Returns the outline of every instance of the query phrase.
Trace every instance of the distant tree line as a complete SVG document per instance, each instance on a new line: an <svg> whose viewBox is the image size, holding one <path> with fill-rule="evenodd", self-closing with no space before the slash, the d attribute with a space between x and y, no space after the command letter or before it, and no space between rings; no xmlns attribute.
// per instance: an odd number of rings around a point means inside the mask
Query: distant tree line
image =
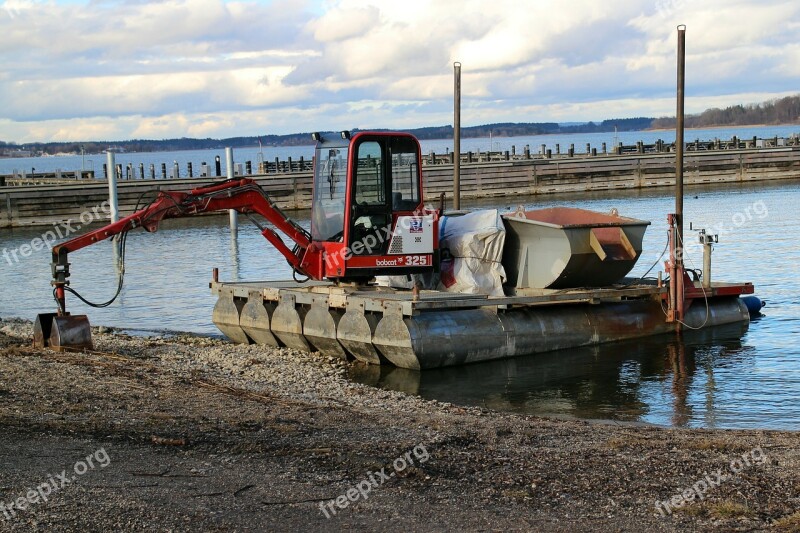
<svg viewBox="0 0 800 533"><path fill-rule="evenodd" d="M142 152L172 151L250 147L258 146L259 142L266 146L295 146L312 144L311 132L282 135L271 135L236 137L221 139L206 138L202 139L185 138L158 140L146 140L66 142L32 143L21 145L0 141L0 153L23 149L45 154L67 153L80 154L82 150L87 154L104 152L109 149L117 151ZM575 124L561 124L553 122L529 123L498 123L476 126L462 127L462 137L471 138L495 136L504 137L552 134L586 133L620 131L635 131L653 128L675 128L675 117L637 117ZM699 114L686 116L686 127L732 126L766 124L791 124L800 122L800 95L766 101L762 103L731 106L724 109L712 108ZM422 140L447 139L453 138L453 127L448 125L406 130ZM339 135L333 132L321 132L330 135Z"/></svg>
<svg viewBox="0 0 800 533"><path fill-rule="evenodd" d="M185 138L158 140L144 140L138 139L123 141L104 142L100 141L32 143L24 145L25 149L46 154L67 153L80 154L82 150L87 154L103 152L107 150L134 152L147 152L216 149L227 147L237 148L258 146L259 142L266 146L296 146L313 144L310 132L284 135L270 135L214 139L210 138L200 139ZM592 123L561 125L557 123L497 123L478 126L462 127L462 137L467 138L487 137L491 136L504 137L560 133L573 133L613 131L616 126L619 131L633 131L649 128L653 118L640 117L623 119L607 120L597 123ZM453 126L426 127L407 130L421 140L441 139L453 138ZM17 149L22 147L0 141L0 148ZM323 135L338 135L338 132L322 132ZM379 129L374 131L388 131Z"/></svg>
<svg viewBox="0 0 800 533"><path fill-rule="evenodd" d="M689 128L720 126L734 126L767 124L771 125L778 124L793 124L800 121L800 95L796 95L767 101L759 104L736 105L727 107L723 109L717 108L711 108L699 114L687 115L685 119L685 126ZM675 117L663 117L653 120L652 128L674 128L676 123Z"/></svg>
<svg viewBox="0 0 800 533"><path fill-rule="evenodd" d="M618 131L633 131L649 128L654 118L639 117L635 118L605 120L598 123L594 122L564 125L552 122L534 123L496 123L478 126L462 127L461 133L463 138L482 138L491 136L500 137L509 137L548 134L583 133L614 131L615 125ZM448 139L453 137L453 128L450 124L445 126L417 128L408 131L421 140L441 139Z"/></svg>

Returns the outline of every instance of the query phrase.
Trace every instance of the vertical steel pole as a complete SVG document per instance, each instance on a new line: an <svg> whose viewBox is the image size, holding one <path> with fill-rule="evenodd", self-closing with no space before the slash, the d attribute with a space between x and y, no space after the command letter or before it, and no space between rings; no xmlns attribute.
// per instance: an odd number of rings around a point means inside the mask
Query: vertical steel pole
<svg viewBox="0 0 800 533"><path fill-rule="evenodd" d="M453 150L454 166L453 189L453 203L455 211L460 209L460 165L461 143L461 62L454 62L454 146Z"/></svg>
<svg viewBox="0 0 800 533"><path fill-rule="evenodd" d="M682 25L678 27L678 52L677 75L677 99L676 122L676 181L675 212L677 216L678 239L679 239L678 245L682 247L683 241L683 207L684 165L684 111L685 89L685 36L686 26ZM679 254L679 262L683 260L682 255L684 254Z"/></svg>
<svg viewBox="0 0 800 533"><path fill-rule="evenodd" d="M675 227L676 241L673 245L677 248L675 256L675 301L678 320L683 320L685 308L684 263L684 236L683 232L684 222L683 203L684 187L684 111L685 89L685 39L686 25L678 25L677 80L676 139L676 180L675 203Z"/></svg>
<svg viewBox="0 0 800 533"><path fill-rule="evenodd" d="M233 151L231 147L225 148L227 177L229 179L234 179L234 170ZM238 211L231 209L229 212L231 234L236 237L238 233Z"/></svg>
<svg viewBox="0 0 800 533"><path fill-rule="evenodd" d="M111 221L116 223L119 219L119 214L117 190L117 176L114 153L111 151L107 151L107 172L108 176L109 198Z"/></svg>

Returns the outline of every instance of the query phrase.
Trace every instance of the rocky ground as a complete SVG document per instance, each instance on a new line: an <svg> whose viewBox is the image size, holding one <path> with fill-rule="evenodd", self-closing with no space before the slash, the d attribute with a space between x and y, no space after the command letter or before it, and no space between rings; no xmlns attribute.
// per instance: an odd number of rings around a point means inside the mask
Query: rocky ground
<svg viewBox="0 0 800 533"><path fill-rule="evenodd" d="M433 402L348 382L346 363L295 350L236 345L203 337L144 338L94 330L96 353L61 353L30 348L31 323L7 319L0 323L0 513L0 531L239 530L542 531L800 531L800 435L788 432L687 430L533 418Z"/></svg>

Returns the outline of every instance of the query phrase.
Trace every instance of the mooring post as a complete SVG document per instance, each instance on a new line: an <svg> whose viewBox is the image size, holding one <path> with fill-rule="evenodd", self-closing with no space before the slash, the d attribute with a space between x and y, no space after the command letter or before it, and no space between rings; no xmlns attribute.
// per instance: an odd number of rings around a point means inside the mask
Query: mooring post
<svg viewBox="0 0 800 533"><path fill-rule="evenodd" d="M119 219L119 214L117 190L117 178L115 170L116 169L114 152L108 150L107 155L107 169L109 193L109 198L111 221L116 223Z"/></svg>
<svg viewBox="0 0 800 533"><path fill-rule="evenodd" d="M216 155L218 156L215 156L215 176L221 176L221 165L220 156Z"/></svg>
<svg viewBox="0 0 800 533"><path fill-rule="evenodd" d="M683 221L684 179L684 124L685 76L685 25L678 25L678 31L676 121L676 180L675 203L675 225L676 240L673 244L677 249L675 255L675 293L677 320L683 320L685 304L684 269L683 251L685 247L684 242Z"/></svg>
<svg viewBox="0 0 800 533"><path fill-rule="evenodd" d="M140 175L142 180L146 179L144 167L144 163L140 163L139 165Z"/></svg>
<svg viewBox="0 0 800 533"><path fill-rule="evenodd" d="M178 160L174 160L173 167L173 178L178 180L180 176L179 165L177 161Z"/></svg>
<svg viewBox="0 0 800 533"><path fill-rule="evenodd" d="M227 179L234 179L234 170L233 151L231 147L226 147L225 150L226 161ZM238 212L233 209L229 210L230 227L231 235L235 238L238 234ZM219 156L217 156L217 160L219 160Z"/></svg>
<svg viewBox="0 0 800 533"><path fill-rule="evenodd" d="M453 204L455 211L460 210L460 165L461 141L461 62L454 62L454 126L454 149L453 147L454 161L453 192Z"/></svg>

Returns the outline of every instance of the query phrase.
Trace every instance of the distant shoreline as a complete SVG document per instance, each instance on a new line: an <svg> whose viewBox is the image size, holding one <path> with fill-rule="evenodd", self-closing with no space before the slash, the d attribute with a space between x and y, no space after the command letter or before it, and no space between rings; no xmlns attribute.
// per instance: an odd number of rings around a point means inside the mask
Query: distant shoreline
<svg viewBox="0 0 800 533"><path fill-rule="evenodd" d="M756 124L720 125L708 126L686 127L684 131L707 130L714 130L746 128L797 127L800 134L800 123L763 124ZM503 139L533 136L542 137L586 133L584 134L615 133L614 129L608 130L604 129L595 131L563 132L557 131L541 133L531 133L510 135L496 134L491 135L495 139ZM206 146L197 146L178 149L168 148L160 149L156 147L145 150L136 150L114 151L117 155L133 154L222 149L218 147L210 148ZM82 155L78 152L74 153L43 154L35 156L27 156L19 157L0 154L0 160L24 159L28 157L72 157ZM279 148L306 147L314 146L313 142L306 143L289 143L285 144L275 143L264 143L263 147ZM645 128L633 130L617 130L617 133L629 133L633 131L650 132L674 132L675 128ZM420 139L422 141L430 141L434 142L449 141L454 137L436 137ZM256 149L260 146L256 144L244 144L233 146L238 149ZM462 139L478 139L489 138L488 135L462 135ZM88 157L104 156L106 151L84 153ZM141 142L139 141L117 141L109 145L120 145L130 142ZM414 128L394 130L413 132Z"/></svg>
<svg viewBox="0 0 800 533"><path fill-rule="evenodd" d="M698 130L714 130L721 129L744 128L757 128L780 127L790 127L795 126L800 128L800 123L780 123L776 124L754 124L720 125L708 126L686 127L685 131ZM641 131L659 132L662 131L675 131L675 128L649 128Z"/></svg>

